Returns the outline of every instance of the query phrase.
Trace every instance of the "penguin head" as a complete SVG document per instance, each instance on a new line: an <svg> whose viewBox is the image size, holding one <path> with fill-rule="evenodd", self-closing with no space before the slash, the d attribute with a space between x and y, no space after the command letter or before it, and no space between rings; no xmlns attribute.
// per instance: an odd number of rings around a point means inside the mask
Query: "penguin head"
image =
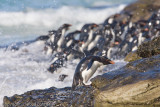
<svg viewBox="0 0 160 107"><path fill-rule="evenodd" d="M94 29L95 28L99 26L100 25L94 24L96 23L92 23L90 24L86 24L82 27L81 32L89 33L89 31Z"/></svg>
<svg viewBox="0 0 160 107"><path fill-rule="evenodd" d="M63 24L62 27L62 29L64 29L68 30L70 26L73 26L70 24Z"/></svg>
<svg viewBox="0 0 160 107"><path fill-rule="evenodd" d="M60 31L60 33L63 29L68 30L69 30L69 27L73 25L69 24L64 24L56 31Z"/></svg>
<svg viewBox="0 0 160 107"><path fill-rule="evenodd" d="M89 61L87 70L89 70L92 66L94 61L97 61L103 64L103 65L114 64L115 64L115 62L109 59L105 56L95 56L97 57L93 56L92 55L90 62Z"/></svg>
<svg viewBox="0 0 160 107"><path fill-rule="evenodd" d="M74 34L78 34L82 32L80 30L76 30L75 32L74 30Z"/></svg>
<svg viewBox="0 0 160 107"><path fill-rule="evenodd" d="M101 56L103 57L100 57L100 63L101 61L104 65L111 64L115 64L115 62L109 59L105 56Z"/></svg>
<svg viewBox="0 0 160 107"><path fill-rule="evenodd" d="M100 25L95 24L91 24L89 27L89 29L93 29L98 27Z"/></svg>
<svg viewBox="0 0 160 107"><path fill-rule="evenodd" d="M49 33L47 34L51 35L55 35L57 31L55 30L51 30L47 32Z"/></svg>

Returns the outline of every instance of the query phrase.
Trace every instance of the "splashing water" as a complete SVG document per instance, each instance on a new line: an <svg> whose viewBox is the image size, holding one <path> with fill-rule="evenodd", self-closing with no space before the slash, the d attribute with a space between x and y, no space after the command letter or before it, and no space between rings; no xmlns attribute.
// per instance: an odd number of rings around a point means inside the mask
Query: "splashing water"
<svg viewBox="0 0 160 107"><path fill-rule="evenodd" d="M43 45L42 47L41 43L36 42L29 45L25 46L24 46L17 51L9 51L11 50L6 51L3 49L0 50L0 55L1 53L0 60L0 87L0 103L2 103L3 96L10 96L16 94L21 94L24 92L35 89L44 89L53 86L60 88L64 87L71 86L74 72L75 68L79 61L80 60L73 60L66 62L65 66L61 68L56 72L52 74L46 71L50 64L49 58L51 57L45 55L42 50L43 50ZM108 66L104 68L103 72L96 72L93 77L100 74L117 69L125 65L127 63L122 60L115 60L116 64L114 65L108 65ZM59 75L64 74L68 75L63 82L59 81L58 82Z"/></svg>

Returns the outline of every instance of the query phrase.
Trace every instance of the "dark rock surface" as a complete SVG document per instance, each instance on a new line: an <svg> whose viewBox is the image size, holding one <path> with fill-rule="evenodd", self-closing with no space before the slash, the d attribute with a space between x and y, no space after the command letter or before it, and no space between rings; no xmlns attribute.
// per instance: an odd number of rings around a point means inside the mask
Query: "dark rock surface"
<svg viewBox="0 0 160 107"><path fill-rule="evenodd" d="M135 22L139 20L147 20L153 13L153 12L157 11L160 7L160 0L137 0L137 2L131 4L124 8L123 12L128 12L132 14L133 16L132 21Z"/></svg>
<svg viewBox="0 0 160 107"><path fill-rule="evenodd" d="M92 86L93 86L99 89L97 94L95 96L95 104L97 107L108 106L128 105L155 106L160 106L160 59L160 55L158 55L150 58L146 58L134 61L129 63L124 67L118 70L104 74L100 76L95 77L92 81Z"/></svg>
<svg viewBox="0 0 160 107"><path fill-rule="evenodd" d="M93 92L94 92L92 87L78 87L75 91L71 91L71 87L68 87L59 89L54 87L50 87L52 88L41 90L35 90L29 91L21 95L15 95L11 97L7 97L5 96L3 100L4 102L4 107L29 107L45 107L64 107L77 106L81 106L81 105L89 107L89 106L93 106Z"/></svg>

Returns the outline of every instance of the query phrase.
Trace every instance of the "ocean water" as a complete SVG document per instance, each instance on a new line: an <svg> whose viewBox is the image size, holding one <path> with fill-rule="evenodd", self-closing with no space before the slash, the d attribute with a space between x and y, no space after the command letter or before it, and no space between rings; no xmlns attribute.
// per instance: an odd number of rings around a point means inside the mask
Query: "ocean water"
<svg viewBox="0 0 160 107"><path fill-rule="evenodd" d="M100 24L108 17L113 14L120 12L127 4L133 2L133 0L1 0L0 3L0 47L7 45L11 45L16 43L34 39L40 35L47 34L48 30L56 29L63 24L66 23L72 24L70 31L77 29L81 30L79 29L86 23L92 23L92 22ZM21 94L27 91L35 89L41 89L48 88L54 86L60 88L68 86L71 86L74 72L76 66L79 60L68 61L64 67L60 69L56 72L52 74L46 71L50 64L49 59L50 57L46 56L43 52L43 46L36 42L29 45L24 46L17 51L5 50L4 48L0 48L0 106L2 105L3 97L6 96L11 96L15 94ZM127 63L122 60L115 60L116 64L114 65L109 65L104 68L102 72L98 72L93 76L98 75L106 72L110 72L123 66ZM58 81L58 77L62 74L70 74L63 82Z"/></svg>

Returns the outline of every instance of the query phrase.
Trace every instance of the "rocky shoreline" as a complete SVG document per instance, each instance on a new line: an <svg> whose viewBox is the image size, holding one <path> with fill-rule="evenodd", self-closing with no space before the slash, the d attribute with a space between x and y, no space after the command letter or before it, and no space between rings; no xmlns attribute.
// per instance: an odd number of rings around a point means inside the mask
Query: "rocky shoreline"
<svg viewBox="0 0 160 107"><path fill-rule="evenodd" d="M15 95L11 97L4 97L3 102L4 107L23 106L57 106L61 107L80 106L92 106L101 107L116 106L114 107L125 105L142 106L149 107L156 106L160 106L160 55L156 55L149 58L143 58L129 63L125 66L122 68L112 72L106 73L102 75L97 76L91 80L92 82L91 86L79 87L74 91L71 91L71 87L67 87L60 89L54 87L48 88L50 89L38 90L33 90L25 93L21 95Z"/></svg>
<svg viewBox="0 0 160 107"><path fill-rule="evenodd" d="M3 107L28 106L32 107L39 106L46 106L69 107L75 107L84 106L91 107L89 106L101 107L105 107L138 106L151 107L156 106L160 106L160 49L160 37L157 37L151 41L144 43L138 47L138 50L133 53L128 54L125 60L130 61L127 65L122 68L115 71L106 73L102 75L97 76L91 80L92 82L91 86L78 87L72 92L71 87L67 87L59 89L55 87L52 87L48 89L40 90L35 90L29 91L21 95L15 95L11 97L5 96L3 100ZM133 14L133 22L144 19L148 19L154 11L157 11L160 7L158 4L159 0L148 0L147 4L145 0L140 0L128 6L123 10L121 14L124 12L128 12ZM143 10L148 11L143 13L139 12L140 16L137 16L138 9L139 11ZM150 9L151 6L154 9ZM124 18L120 19L124 21ZM137 4L139 5L137 8ZM143 6L140 8L138 7Z"/></svg>

